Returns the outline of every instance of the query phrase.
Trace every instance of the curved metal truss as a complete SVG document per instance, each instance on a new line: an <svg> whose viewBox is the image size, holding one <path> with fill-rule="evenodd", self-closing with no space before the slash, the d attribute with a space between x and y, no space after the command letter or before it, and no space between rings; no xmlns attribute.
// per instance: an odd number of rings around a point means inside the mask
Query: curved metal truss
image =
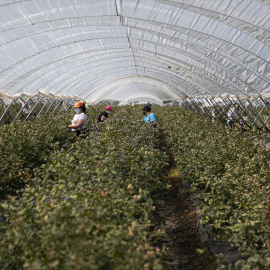
<svg viewBox="0 0 270 270"><path fill-rule="evenodd" d="M11 96L24 93L32 95L40 91L47 94L77 96L90 103L97 103L104 99L121 99L122 103L141 101L154 101L158 104L170 99L179 99L204 95L214 96L218 94L241 95L259 94L262 96L270 93L270 44L270 7L269 0L247 0L243 1L217 0L64 0L1 0L0 8L0 91Z"/></svg>

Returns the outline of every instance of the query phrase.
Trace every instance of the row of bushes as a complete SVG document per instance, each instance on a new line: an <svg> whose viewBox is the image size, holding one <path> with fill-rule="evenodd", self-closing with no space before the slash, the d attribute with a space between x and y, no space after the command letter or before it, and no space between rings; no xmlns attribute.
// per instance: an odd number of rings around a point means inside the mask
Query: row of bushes
<svg viewBox="0 0 270 270"><path fill-rule="evenodd" d="M32 170L42 164L58 144L60 146L67 142L70 132L65 126L67 120L67 116L59 115L57 118L53 117L40 118L34 121L17 121L7 125L0 125L0 131L1 135L0 140L0 161L1 165L0 172L0 198L2 199L9 194L14 194L18 188L23 187L25 179L29 178L29 174L32 174Z"/></svg>
<svg viewBox="0 0 270 270"><path fill-rule="evenodd" d="M169 144L175 156L179 168L184 174L186 179L191 185L191 189L197 194L197 198L200 203L200 214L203 219L203 224L211 224L212 232L217 234L217 238L229 240L232 245L238 247L243 253L243 258L230 267L232 268L251 269L270 269L270 263L270 181L270 170L269 166L270 154L269 150L255 143L249 133L243 133L237 130L232 132L219 123L213 123L203 115L194 114L194 112L184 111L177 107L165 111L161 109L158 113L161 125L167 135Z"/></svg>
<svg viewBox="0 0 270 270"><path fill-rule="evenodd" d="M162 252L151 244L152 230L153 198L164 187L161 180L163 168L166 164L166 157L164 153L157 149L158 139L158 132L152 128L145 125L140 121L141 115L136 115L136 109L122 107L110 120L90 130L89 136L85 139L80 139L67 148L55 150L45 164L34 170L34 178L29 181L24 189L20 190L21 197L10 197L1 204L2 215L6 218L6 222L2 223L0 233L0 269L146 269L162 269L160 258ZM39 133L46 132L40 127Z"/></svg>
<svg viewBox="0 0 270 270"><path fill-rule="evenodd" d="M33 174L33 169L37 168L48 160L52 152L56 149L68 146L72 139L71 131L66 126L71 123L74 113L73 109L69 112L65 113L60 113L56 115L48 115L34 120L30 119L25 121L18 120L8 125L0 125L0 161L1 165L0 170L0 199L4 199L8 195L15 195L17 190L23 187L26 180L29 180ZM94 106L87 109L88 120L89 118L88 125L92 130L95 125L97 116L102 107L98 106Z"/></svg>

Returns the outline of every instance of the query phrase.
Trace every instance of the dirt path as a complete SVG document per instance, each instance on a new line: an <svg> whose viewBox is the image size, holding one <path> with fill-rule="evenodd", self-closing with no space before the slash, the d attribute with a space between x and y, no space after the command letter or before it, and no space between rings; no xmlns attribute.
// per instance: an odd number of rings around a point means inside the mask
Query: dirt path
<svg viewBox="0 0 270 270"><path fill-rule="evenodd" d="M188 192L182 188L182 181L176 166L175 161L170 151L167 146L166 139L162 131L160 131L161 145L162 149L166 149L170 159L168 170L168 177L163 180L167 181L170 187L163 195L162 199L164 203L158 210L159 215L165 218L165 223L159 228L165 231L165 233L160 242L161 246L165 245L167 248L167 254L164 259L164 268L168 270L176 270L180 269L187 270L197 270L195 269L212 270L217 269L217 265L211 260L211 256L200 256L197 252L197 248L202 248L197 225L197 218L195 208L189 197Z"/></svg>

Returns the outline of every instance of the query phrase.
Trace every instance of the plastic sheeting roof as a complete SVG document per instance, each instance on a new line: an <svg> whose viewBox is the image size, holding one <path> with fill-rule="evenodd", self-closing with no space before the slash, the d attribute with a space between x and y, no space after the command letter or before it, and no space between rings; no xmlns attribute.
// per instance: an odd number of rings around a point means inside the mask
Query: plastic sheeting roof
<svg viewBox="0 0 270 270"><path fill-rule="evenodd" d="M60 96L77 96L89 102L98 102L103 99L117 99L123 102L141 100L150 100L160 104L164 100L188 97L215 96L226 93L234 95L270 94L270 0L108 0L0 0L0 91L8 96L24 93L31 95L37 92L48 93Z"/></svg>

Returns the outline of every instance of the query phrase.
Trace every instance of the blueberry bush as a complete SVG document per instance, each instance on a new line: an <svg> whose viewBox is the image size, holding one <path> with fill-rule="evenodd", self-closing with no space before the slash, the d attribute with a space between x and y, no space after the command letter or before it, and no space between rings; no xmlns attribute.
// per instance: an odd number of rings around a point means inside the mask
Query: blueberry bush
<svg viewBox="0 0 270 270"><path fill-rule="evenodd" d="M8 195L15 195L18 189L22 188L25 184L28 181L32 178L34 169L37 168L51 158L51 154L56 150L67 146L73 138L70 131L66 126L71 123L71 119L73 118L74 112L71 110L70 112L54 115L48 115L34 120L30 119L26 121L20 120L4 125L0 125L0 161L1 165L0 170L0 199L4 199ZM89 121L88 124L90 129L94 128L96 120L96 116L102 108L98 106L88 108L87 112Z"/></svg>
<svg viewBox="0 0 270 270"><path fill-rule="evenodd" d="M162 250L152 245L152 240L156 233L153 229L154 201L158 200L158 194L165 188L162 180L164 168L167 164L167 156L157 148L159 143L157 130L142 123L141 111L137 108L127 107L121 107L105 122L95 126L98 109L93 106L88 111L92 114L88 138L79 139L65 147L56 147L50 153L50 157L39 166L34 166L33 175L20 192L21 196L10 196L2 201L0 210L5 221L1 223L0 236L0 269L7 269L146 269L162 269L161 258ZM18 147L25 147L25 140L18 142ZM40 125L39 130L40 134L47 133Z"/></svg>
<svg viewBox="0 0 270 270"><path fill-rule="evenodd" d="M1 135L0 140L0 161L1 165L0 172L0 199L10 194L14 194L19 188L23 187L25 182L31 177L33 169L41 165L49 156L52 151L54 151L55 147L60 147L67 142L70 132L67 128L63 128L64 124L67 120L66 116L60 115L56 118L51 116L38 119L35 121L17 121L10 124L0 126L0 131Z"/></svg>
<svg viewBox="0 0 270 270"><path fill-rule="evenodd" d="M170 107L170 109L158 108L156 110L159 122L167 137L168 144L172 150L178 165L179 170L184 174L185 180L191 184L191 189L196 195L199 206L203 225L210 224L212 229L212 233L216 233L218 239L227 240L241 251L244 257L229 267L233 269L270 269L270 263L270 180L270 170L269 165L270 151L256 143L249 132L244 133L237 129L232 132L222 124L218 122L214 123L203 115L188 111L185 111L178 107Z"/></svg>

